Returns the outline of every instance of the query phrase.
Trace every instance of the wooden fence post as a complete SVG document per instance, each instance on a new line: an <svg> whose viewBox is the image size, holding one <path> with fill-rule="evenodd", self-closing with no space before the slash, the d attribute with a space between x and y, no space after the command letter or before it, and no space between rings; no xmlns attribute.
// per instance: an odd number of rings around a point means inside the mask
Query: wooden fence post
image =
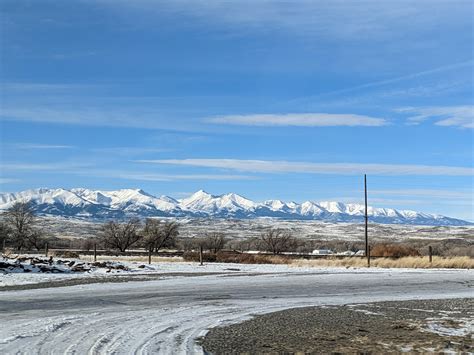
<svg viewBox="0 0 474 355"><path fill-rule="evenodd" d="M45 255L47 258L48 254L48 244L46 241L45 248Z"/></svg>
<svg viewBox="0 0 474 355"><path fill-rule="evenodd" d="M152 250L152 248L149 248L148 257L148 264L151 264Z"/></svg>
<svg viewBox="0 0 474 355"><path fill-rule="evenodd" d="M98 261L97 260L97 243L94 243L94 262Z"/></svg>
<svg viewBox="0 0 474 355"><path fill-rule="evenodd" d="M201 244L200 249L200 255L199 253L200 259L200 265L203 266L203 247Z"/></svg>
<svg viewBox="0 0 474 355"><path fill-rule="evenodd" d="M370 264L371 252L371 248L369 245L367 249L368 251L367 260L368 266L370 269Z"/></svg>
<svg viewBox="0 0 474 355"><path fill-rule="evenodd" d="M431 265L432 262L432 246L429 246L429 261Z"/></svg>

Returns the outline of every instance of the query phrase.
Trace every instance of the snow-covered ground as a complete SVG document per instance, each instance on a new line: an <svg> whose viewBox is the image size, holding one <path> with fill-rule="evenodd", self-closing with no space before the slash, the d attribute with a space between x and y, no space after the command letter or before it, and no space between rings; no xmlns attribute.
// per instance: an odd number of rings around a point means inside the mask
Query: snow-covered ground
<svg viewBox="0 0 474 355"><path fill-rule="evenodd" d="M0 311L3 325L0 329L0 354L19 353L35 354L52 353L117 353L122 354L137 353L188 354L203 353L195 339L205 334L210 327L245 320L253 315L294 307L393 300L471 297L474 283L474 272L470 270L343 269L339 268L310 269L276 265L209 264L202 267L195 263L159 263L146 270L131 267L127 273L161 273L169 275L161 279L118 283L99 283L62 287L20 290L0 291ZM28 282L54 280L59 277L79 277L74 274L26 274L31 278ZM2 282L11 277L10 284L21 274L0 275ZM93 271L82 277L93 277L95 273L104 275L103 271ZM202 275L203 271L217 274Z"/></svg>
<svg viewBox="0 0 474 355"><path fill-rule="evenodd" d="M202 266L194 262L163 262L148 264L140 262L130 262L122 261L109 263L112 265L121 265L126 269L112 269L105 267L95 267L91 264L78 259L68 259L84 265L90 269L90 271L84 272L70 272L65 267L65 273L21 272L16 268L7 273L0 273L0 288L7 286L28 285L49 282L53 283L58 281L87 279L89 281L93 279L103 280L105 278L112 278L120 276L158 276L169 277L170 275L176 277L180 275L190 276L205 273L213 274L246 275L264 274L273 275L284 273L290 274L313 273L316 271L321 274L324 273L336 274L341 273L348 273L346 268L337 268L331 267L314 269L314 267L298 267L282 264L243 264L221 263L207 263ZM351 272L355 274L359 273L378 272L375 268L370 269L364 268L351 268ZM412 269L404 269L407 273L415 271ZM25 268L31 268L26 262Z"/></svg>

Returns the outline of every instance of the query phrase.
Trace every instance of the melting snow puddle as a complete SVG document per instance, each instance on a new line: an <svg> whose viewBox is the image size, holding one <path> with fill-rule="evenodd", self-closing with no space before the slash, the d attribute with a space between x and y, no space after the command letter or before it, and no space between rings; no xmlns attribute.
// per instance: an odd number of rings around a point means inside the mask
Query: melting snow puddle
<svg viewBox="0 0 474 355"><path fill-rule="evenodd" d="M446 318L447 319L428 320L427 327L423 329L442 336L465 336L474 333L474 320L465 318L453 319Z"/></svg>

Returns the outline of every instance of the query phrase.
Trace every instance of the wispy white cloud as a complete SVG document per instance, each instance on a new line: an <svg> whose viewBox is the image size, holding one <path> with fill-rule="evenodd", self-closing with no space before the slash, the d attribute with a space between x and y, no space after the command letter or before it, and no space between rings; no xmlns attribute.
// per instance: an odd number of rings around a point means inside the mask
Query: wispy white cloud
<svg viewBox="0 0 474 355"><path fill-rule="evenodd" d="M89 90L98 86L96 85L77 84L57 83L23 82L2 82L1 87L3 93L26 93L31 92L36 94L41 93L45 93L49 94L54 93L75 90Z"/></svg>
<svg viewBox="0 0 474 355"><path fill-rule="evenodd" d="M226 169L258 173L300 173L323 174L350 175L366 174L381 175L419 175L470 176L474 175L474 168L468 167L437 166L421 165L403 165L381 164L334 163L323 163L301 162L279 161L253 160L225 159L166 159L164 160L139 160L136 162L156 164L166 164L188 166L214 168Z"/></svg>
<svg viewBox="0 0 474 355"><path fill-rule="evenodd" d="M454 198L459 199L466 199L470 200L474 202L474 198L472 195L472 191L466 190L454 190L432 189L385 189L383 190L371 190L371 194L383 195L406 196L404 197L411 196L433 199L432 198L450 199Z"/></svg>
<svg viewBox="0 0 474 355"><path fill-rule="evenodd" d="M124 0L95 0L109 7L125 22L139 22L138 25L147 25L162 14L179 16L178 25L183 26L199 25L214 26L229 30L233 35L244 34L251 32L280 32L301 34L303 36L325 36L330 38L359 40L368 38L375 39L400 36L415 29L428 30L440 24L449 24L454 17L459 21L467 21L465 12L469 10L469 6L449 6L443 2L432 2L428 7L424 1L410 1L408 6L394 7L384 1L364 1L363 7L359 1L326 1L300 0L295 2L258 0L230 0L226 1L210 0L166 0L162 1L136 0L132 1ZM411 21L414 17L418 21Z"/></svg>
<svg viewBox="0 0 474 355"><path fill-rule="evenodd" d="M70 145L61 145L45 144L25 143L14 143L12 144L6 144L7 147L11 147L15 149L22 149L26 150L33 149L31 150L40 149L72 149L77 147Z"/></svg>
<svg viewBox="0 0 474 355"><path fill-rule="evenodd" d="M203 180L257 180L261 177L248 175L234 174L165 174L145 172L135 170L122 170L106 169L100 168L98 164L75 164L66 162L64 163L39 163L35 164L25 163L6 163L0 164L0 171L17 172L54 173L69 175L121 179L128 180L151 181L159 181L194 180L198 181ZM9 183L18 181L11 179L0 179L0 183Z"/></svg>
<svg viewBox="0 0 474 355"><path fill-rule="evenodd" d="M291 100L292 103L311 101L329 96L344 94L348 94L353 92L385 86L420 78L448 71L452 71L466 67L470 67L474 65L474 61L468 61L450 64L422 71L410 73L405 75L393 77L388 79L374 81L341 89L329 91L316 95L302 97ZM419 94L419 88L415 94Z"/></svg>
<svg viewBox="0 0 474 355"><path fill-rule="evenodd" d="M6 184L15 183L19 181L18 179L6 178L0 178L0 184Z"/></svg>
<svg viewBox="0 0 474 355"><path fill-rule="evenodd" d="M397 110L399 112L415 114L407 119L407 123L410 125L417 125L428 120L435 120L435 125L444 126L454 126L464 128L474 128L474 106L470 105L460 106L414 107L401 108Z"/></svg>
<svg viewBox="0 0 474 355"><path fill-rule="evenodd" d="M100 153L112 154L116 155L125 156L130 156L151 153L156 153L169 152L173 149L165 148L140 147L108 147L106 148L96 148L92 149L92 151Z"/></svg>
<svg viewBox="0 0 474 355"><path fill-rule="evenodd" d="M35 107L3 107L0 113L0 120L5 121L14 121L37 122L102 127L126 127L156 129L168 129L182 131L192 130L193 126L189 120L181 119L172 120L159 110L134 107L135 108L113 109L107 107L71 108L65 108L59 107L47 108L44 105Z"/></svg>
<svg viewBox="0 0 474 355"><path fill-rule="evenodd" d="M34 171L41 172L39 171L50 172L65 172L86 170L94 164L83 163L85 164L64 162L52 163L24 163L26 162L18 163L6 163L1 162L0 165L0 171Z"/></svg>
<svg viewBox="0 0 474 355"><path fill-rule="evenodd" d="M384 119L362 115L352 114L309 113L289 113L285 114L260 114L238 115L228 115L211 118L206 121L218 124L240 125L257 126L302 126L311 127L334 126L380 126L387 125L388 121Z"/></svg>
<svg viewBox="0 0 474 355"><path fill-rule="evenodd" d="M121 179L133 180L146 181L164 181L187 180L191 181L196 180L256 180L260 178L252 176L244 175L237 175L215 174L156 174L142 173L120 173L114 176Z"/></svg>

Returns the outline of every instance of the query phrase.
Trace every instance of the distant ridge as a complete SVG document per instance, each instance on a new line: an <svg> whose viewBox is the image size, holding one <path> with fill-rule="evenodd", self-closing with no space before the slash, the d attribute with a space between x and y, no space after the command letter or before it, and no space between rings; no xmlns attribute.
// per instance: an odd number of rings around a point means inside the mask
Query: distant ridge
<svg viewBox="0 0 474 355"><path fill-rule="evenodd" d="M159 216L166 217L203 217L226 218L248 218L269 217L293 220L316 220L328 222L363 222L364 206L360 204L346 204L338 202L319 202L307 201L302 203L288 202L277 200L269 200L262 202L255 202L239 195L232 193L216 196L200 190L186 198L179 200L166 196L156 197L139 189L124 189L112 191L93 190L81 188L69 189L56 189L40 188L14 193L0 193L0 210L5 210L18 201L31 202L39 215L47 215L96 219L113 218L120 218L132 216L145 217ZM371 222L393 224L403 224L449 226L459 226L472 225L472 223L462 220L439 215L428 214L407 210L397 210L389 208L378 208L368 207L368 214Z"/></svg>

